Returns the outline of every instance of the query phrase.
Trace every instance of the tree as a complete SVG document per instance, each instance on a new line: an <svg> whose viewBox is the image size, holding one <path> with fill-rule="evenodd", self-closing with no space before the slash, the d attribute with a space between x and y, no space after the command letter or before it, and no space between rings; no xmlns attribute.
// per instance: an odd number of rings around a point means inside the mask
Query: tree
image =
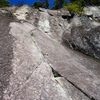
<svg viewBox="0 0 100 100"><path fill-rule="evenodd" d="M96 5L94 6L100 5L100 0L69 0L72 2L70 3L76 2L80 2L82 6L89 5Z"/></svg>
<svg viewBox="0 0 100 100"><path fill-rule="evenodd" d="M36 2L31 6L34 8L38 9L39 7L44 8L45 8L45 3L41 2Z"/></svg>
<svg viewBox="0 0 100 100"><path fill-rule="evenodd" d="M48 8L49 6L49 1L47 0L43 1L45 2L45 8Z"/></svg>
<svg viewBox="0 0 100 100"><path fill-rule="evenodd" d="M68 3L66 1L68 0L54 0L55 4L55 6L50 9L59 9L63 7L63 5L66 5Z"/></svg>
<svg viewBox="0 0 100 100"><path fill-rule="evenodd" d="M0 7L5 7L9 6L9 2L6 0L0 0Z"/></svg>
<svg viewBox="0 0 100 100"><path fill-rule="evenodd" d="M83 8L81 2L77 2L79 1L75 2L71 2L70 4L66 5L65 5L62 7L66 10L69 10L73 15L73 13L82 14Z"/></svg>
<svg viewBox="0 0 100 100"><path fill-rule="evenodd" d="M44 0L44 2L35 2L33 5L33 7L38 9L39 7L44 8L48 8L49 7L49 3L48 0Z"/></svg>

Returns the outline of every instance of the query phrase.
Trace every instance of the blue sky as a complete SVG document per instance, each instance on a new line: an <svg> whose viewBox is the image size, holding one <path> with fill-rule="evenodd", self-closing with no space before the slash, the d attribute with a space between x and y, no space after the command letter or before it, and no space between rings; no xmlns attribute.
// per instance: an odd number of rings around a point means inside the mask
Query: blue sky
<svg viewBox="0 0 100 100"><path fill-rule="evenodd" d="M21 3L19 2L24 2L22 3L27 4L31 6L34 2L43 2L45 0L7 0L9 1L11 5ZM51 8L54 4L54 0L49 0L49 5ZM68 1L70 0L66 0Z"/></svg>

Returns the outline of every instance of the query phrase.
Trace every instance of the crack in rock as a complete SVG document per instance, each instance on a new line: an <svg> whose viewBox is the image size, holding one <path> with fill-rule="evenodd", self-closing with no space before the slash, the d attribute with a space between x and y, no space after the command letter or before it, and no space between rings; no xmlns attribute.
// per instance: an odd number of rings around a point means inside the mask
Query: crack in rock
<svg viewBox="0 0 100 100"><path fill-rule="evenodd" d="M96 100L94 98L86 93L80 88L72 82L60 74L58 73L60 72L58 72L52 68L52 72L55 78L57 77L61 77L65 78L68 82L76 88L86 96L91 100Z"/></svg>

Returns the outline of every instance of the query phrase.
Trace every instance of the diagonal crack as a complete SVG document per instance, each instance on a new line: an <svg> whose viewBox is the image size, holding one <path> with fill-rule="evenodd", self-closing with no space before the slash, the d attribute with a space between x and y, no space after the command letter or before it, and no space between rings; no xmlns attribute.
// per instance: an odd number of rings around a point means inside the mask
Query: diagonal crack
<svg viewBox="0 0 100 100"><path fill-rule="evenodd" d="M42 63L41 61L40 65L39 63L34 70L28 77L24 84L23 83L20 87L16 92L15 97L16 98L19 92L20 91L24 88L22 87L26 87L24 86L29 82L31 77L36 70Z"/></svg>
<svg viewBox="0 0 100 100"><path fill-rule="evenodd" d="M52 72L55 78L58 77L62 77L66 79L67 81L68 82L74 87L77 89L87 97L91 100L97 100L95 98L85 92L79 87L68 79L63 76L58 72L48 63L52 70ZM43 53L44 61L45 62L46 61L47 62L48 61ZM38 48L40 52L42 50L37 46L36 42L35 44Z"/></svg>
<svg viewBox="0 0 100 100"><path fill-rule="evenodd" d="M68 82L77 89L81 92L87 97L91 100L97 100L95 98L85 92L79 87L68 79L60 74L58 74L60 73L55 70L50 66L52 68L52 72L55 78L58 77L62 77L68 81L66 82Z"/></svg>
<svg viewBox="0 0 100 100"><path fill-rule="evenodd" d="M91 100L95 100L94 97L93 97L86 93L80 88L72 82L66 78L64 77L67 81L80 91Z"/></svg>

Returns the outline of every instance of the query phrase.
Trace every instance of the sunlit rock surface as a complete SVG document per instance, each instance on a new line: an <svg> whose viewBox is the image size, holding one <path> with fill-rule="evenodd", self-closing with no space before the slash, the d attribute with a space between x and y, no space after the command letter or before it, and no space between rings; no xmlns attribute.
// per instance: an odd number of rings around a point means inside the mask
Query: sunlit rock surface
<svg viewBox="0 0 100 100"><path fill-rule="evenodd" d="M78 29L78 26L82 25L87 29L82 31L82 35L85 31L89 31L90 36L94 38L97 33L90 33L95 28L99 27L99 23L94 21L90 21L89 18L86 18L74 16L74 18L71 18L71 14L67 11L60 10L56 11L46 10L41 8L39 9L33 9L27 6L17 7L12 7L4 9L0 9L0 100L100 100L100 60L85 55L79 52L73 50L69 48L68 41L66 42L67 39L70 40L71 32L75 32L76 36L72 35L75 39L76 42L78 35L81 36L81 30ZM98 32L98 35L95 39L97 44L98 38L96 38L100 36ZM81 44L81 42L77 40L76 44ZM87 20L87 24L85 24L84 20ZM65 43L62 44L62 40L64 42L65 39ZM94 45L98 47L98 44ZM79 31L74 31L77 29ZM99 50L98 53L99 55Z"/></svg>
<svg viewBox="0 0 100 100"><path fill-rule="evenodd" d="M89 7L84 7L84 14L89 15L91 15L95 20L99 20L100 22L100 5L99 7L95 6L87 6Z"/></svg>

